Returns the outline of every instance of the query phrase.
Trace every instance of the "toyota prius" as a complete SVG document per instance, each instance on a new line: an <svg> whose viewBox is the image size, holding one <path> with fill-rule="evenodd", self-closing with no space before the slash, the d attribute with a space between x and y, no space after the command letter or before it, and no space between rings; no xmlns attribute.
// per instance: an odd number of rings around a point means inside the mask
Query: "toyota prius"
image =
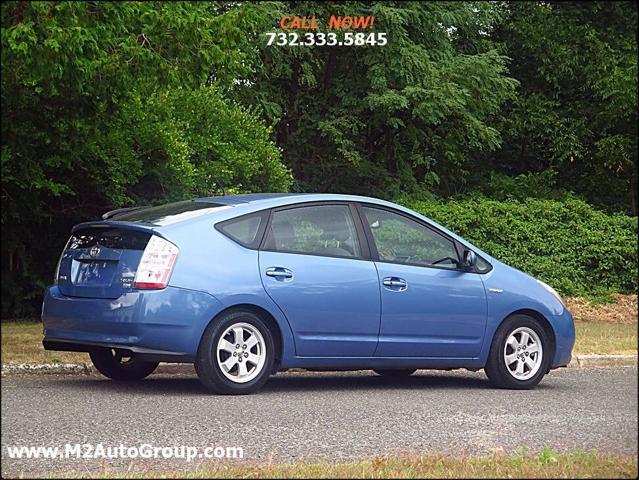
<svg viewBox="0 0 639 480"><path fill-rule="evenodd" d="M140 380L152 373L160 362L193 363L203 385L213 393L242 394L256 392L274 372L294 368L321 370L371 369L383 377L405 377L420 369L483 369L494 386L515 390L535 387L549 370L569 364L575 336L573 320L558 292L541 281L503 263L423 215L387 201L357 196L325 194L247 194L193 199L159 206L126 208L108 212L99 220L76 224L58 262L53 285L46 292L42 312L45 349L87 352L98 371L116 381Z"/></svg>

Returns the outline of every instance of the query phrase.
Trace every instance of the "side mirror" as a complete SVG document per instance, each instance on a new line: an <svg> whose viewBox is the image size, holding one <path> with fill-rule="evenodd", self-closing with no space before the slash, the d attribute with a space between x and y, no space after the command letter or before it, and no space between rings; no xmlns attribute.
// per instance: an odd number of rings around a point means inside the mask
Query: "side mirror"
<svg viewBox="0 0 639 480"><path fill-rule="evenodd" d="M462 266L464 269L468 270L472 270L475 266L477 262L477 256L474 251L469 250L465 250L463 255Z"/></svg>

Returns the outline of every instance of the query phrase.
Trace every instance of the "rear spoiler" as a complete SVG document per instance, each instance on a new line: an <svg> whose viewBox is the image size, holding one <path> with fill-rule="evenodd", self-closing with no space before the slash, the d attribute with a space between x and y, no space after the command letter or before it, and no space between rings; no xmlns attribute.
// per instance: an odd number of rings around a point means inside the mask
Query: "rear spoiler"
<svg viewBox="0 0 639 480"><path fill-rule="evenodd" d="M137 206L133 207L127 207L111 210L103 214L101 217L104 220L106 220L114 216L114 215L126 212L140 209L144 208L148 208L148 206Z"/></svg>
<svg viewBox="0 0 639 480"><path fill-rule="evenodd" d="M139 231L154 234L164 238L164 236L156 230L155 225L142 223L112 220L96 220L92 221L89 221L78 224L72 227L71 232L72 234L79 230L87 228L106 228L113 227Z"/></svg>

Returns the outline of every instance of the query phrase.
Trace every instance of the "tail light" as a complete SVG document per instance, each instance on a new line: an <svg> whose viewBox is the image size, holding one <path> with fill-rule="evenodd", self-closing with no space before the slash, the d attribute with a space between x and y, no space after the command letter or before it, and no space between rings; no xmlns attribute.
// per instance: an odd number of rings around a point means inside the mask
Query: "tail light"
<svg viewBox="0 0 639 480"><path fill-rule="evenodd" d="M133 288L142 289L161 289L166 287L173 269L179 250L175 245L158 236L154 235L150 237L143 254L135 276Z"/></svg>

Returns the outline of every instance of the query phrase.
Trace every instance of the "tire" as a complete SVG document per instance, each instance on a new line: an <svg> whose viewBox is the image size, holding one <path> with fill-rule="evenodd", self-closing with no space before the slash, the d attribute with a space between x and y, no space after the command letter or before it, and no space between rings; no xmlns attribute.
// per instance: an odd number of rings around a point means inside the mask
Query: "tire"
<svg viewBox="0 0 639 480"><path fill-rule="evenodd" d="M254 393L265 384L273 370L275 355L275 346L272 333L264 321L255 313L248 311L231 311L211 323L204 332L196 357L195 368L201 382L210 392L227 395L240 395Z"/></svg>
<svg viewBox="0 0 639 480"><path fill-rule="evenodd" d="M386 377L392 377L396 378L407 377L413 374L417 369L374 369L374 372L381 376Z"/></svg>
<svg viewBox="0 0 639 480"><path fill-rule="evenodd" d="M96 369L103 375L113 380L120 381L131 381L143 379L152 373L157 367L159 363L140 360L133 356L129 357L123 356L121 352L113 349L104 348L100 348L89 353L92 362Z"/></svg>
<svg viewBox="0 0 639 480"><path fill-rule="evenodd" d="M488 358L484 369L491 384L499 388L512 389L531 389L537 385L548 370L553 353L548 335L538 321L529 316L517 314L506 319L495 333Z"/></svg>

